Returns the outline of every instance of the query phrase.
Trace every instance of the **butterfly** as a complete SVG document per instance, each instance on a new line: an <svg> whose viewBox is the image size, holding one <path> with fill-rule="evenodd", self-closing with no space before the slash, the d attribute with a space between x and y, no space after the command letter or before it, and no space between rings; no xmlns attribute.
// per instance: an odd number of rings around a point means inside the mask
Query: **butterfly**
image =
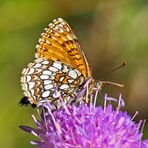
<svg viewBox="0 0 148 148"><path fill-rule="evenodd" d="M28 64L27 68L23 68L21 79L22 88L24 92L25 97L19 102L22 104L30 104L33 106L39 106L48 101L57 108L60 107L61 103L59 97L61 97L67 104L72 102L76 95L82 88L88 78L92 77L92 71L90 67L83 51L81 48L80 44L74 33L66 21L61 18L57 18L52 21L44 31L39 39L36 49L35 60ZM103 85L103 81L94 82L92 79L91 84L97 86L97 88L101 89Z"/></svg>

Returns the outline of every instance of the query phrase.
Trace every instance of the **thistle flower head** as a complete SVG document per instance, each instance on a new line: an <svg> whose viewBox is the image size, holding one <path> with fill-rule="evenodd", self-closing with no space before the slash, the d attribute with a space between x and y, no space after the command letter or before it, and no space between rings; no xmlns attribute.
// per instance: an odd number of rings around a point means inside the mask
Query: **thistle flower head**
<svg viewBox="0 0 148 148"><path fill-rule="evenodd" d="M143 141L141 140L142 136L142 132L140 130L144 122L144 121L140 120L137 124L133 121L134 117L132 117L126 112L119 111L121 107L124 106L124 102L120 95L117 108L113 110L112 104L108 104L108 100L117 102L116 98L112 98L105 95L104 100L104 107L101 106L97 107L93 104L87 105L83 103L79 106L75 104L71 105L64 105L63 103L63 108L58 109L52 112L50 108L50 104L46 104L41 114L38 109L38 112L40 116L40 121L37 120L34 115L32 116L37 127L37 129L25 126L20 126L23 130L32 134L40 138L40 141L31 141L31 144L36 145L42 148L89 148L112 148L116 147L127 148L144 148L148 147L148 140ZM135 115L138 113L136 111Z"/></svg>

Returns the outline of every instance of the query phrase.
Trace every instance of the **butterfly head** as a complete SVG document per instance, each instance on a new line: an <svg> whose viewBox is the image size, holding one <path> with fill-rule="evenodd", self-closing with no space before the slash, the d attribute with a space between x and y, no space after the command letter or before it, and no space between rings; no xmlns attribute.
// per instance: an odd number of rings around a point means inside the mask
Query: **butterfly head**
<svg viewBox="0 0 148 148"><path fill-rule="evenodd" d="M99 90L100 91L104 85L105 84L101 82L103 81L95 81L94 86L94 87L95 90Z"/></svg>

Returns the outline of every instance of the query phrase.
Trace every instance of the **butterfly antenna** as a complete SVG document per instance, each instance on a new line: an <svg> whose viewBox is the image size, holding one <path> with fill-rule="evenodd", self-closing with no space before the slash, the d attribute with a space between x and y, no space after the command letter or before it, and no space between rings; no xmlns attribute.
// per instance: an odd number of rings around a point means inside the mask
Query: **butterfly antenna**
<svg viewBox="0 0 148 148"><path fill-rule="evenodd" d="M106 73L105 76L106 76L119 69L126 66L127 64L127 62L125 60L121 65Z"/></svg>
<svg viewBox="0 0 148 148"><path fill-rule="evenodd" d="M112 70L111 72L115 71L121 68L126 66L127 64L127 62L125 60L121 65Z"/></svg>
<svg viewBox="0 0 148 148"><path fill-rule="evenodd" d="M125 86L122 84L117 83L109 81L101 81L102 85L104 86L106 84L114 85L118 87L122 87L121 88Z"/></svg>

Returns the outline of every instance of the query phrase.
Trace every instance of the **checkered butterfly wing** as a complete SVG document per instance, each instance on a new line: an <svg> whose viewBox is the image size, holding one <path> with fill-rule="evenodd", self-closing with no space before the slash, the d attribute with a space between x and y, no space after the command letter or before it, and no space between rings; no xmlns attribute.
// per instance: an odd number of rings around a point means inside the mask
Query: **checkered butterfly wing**
<svg viewBox="0 0 148 148"><path fill-rule="evenodd" d="M39 107L42 103L46 103L48 100L54 107L60 107L61 104L59 98L60 97L67 103L73 102L77 93L81 90L83 85L85 81L88 77L92 76L91 71L88 65L88 63L77 39L70 27L63 19L59 18L54 20L49 24L44 33L42 33L42 37L39 39L39 43L37 47L36 59L25 68L22 73L21 81L24 92L25 97L19 102L22 104L31 104Z"/></svg>
<svg viewBox="0 0 148 148"><path fill-rule="evenodd" d="M24 68L21 79L22 87L23 88L25 97L20 103L23 104L31 103L32 105L39 106L43 103L47 103L47 99L50 103L56 107L60 107L60 102L59 97L61 96L64 102L70 103L70 102L74 100L72 99L80 89L84 81L84 77L78 70L60 62L61 61L48 61L42 58L39 58L28 64L27 68ZM25 98L27 97L28 99Z"/></svg>
<svg viewBox="0 0 148 148"><path fill-rule="evenodd" d="M76 69L82 73L85 78L92 76L92 74L86 58L85 57L85 56L75 35L70 27L63 19L59 18L58 19L54 19L48 26L49 27L45 28L45 32L41 34L43 35L42 36L39 40L39 43L36 48L37 48L36 58L45 58L50 61L50 60L55 61L59 61L68 65Z"/></svg>

